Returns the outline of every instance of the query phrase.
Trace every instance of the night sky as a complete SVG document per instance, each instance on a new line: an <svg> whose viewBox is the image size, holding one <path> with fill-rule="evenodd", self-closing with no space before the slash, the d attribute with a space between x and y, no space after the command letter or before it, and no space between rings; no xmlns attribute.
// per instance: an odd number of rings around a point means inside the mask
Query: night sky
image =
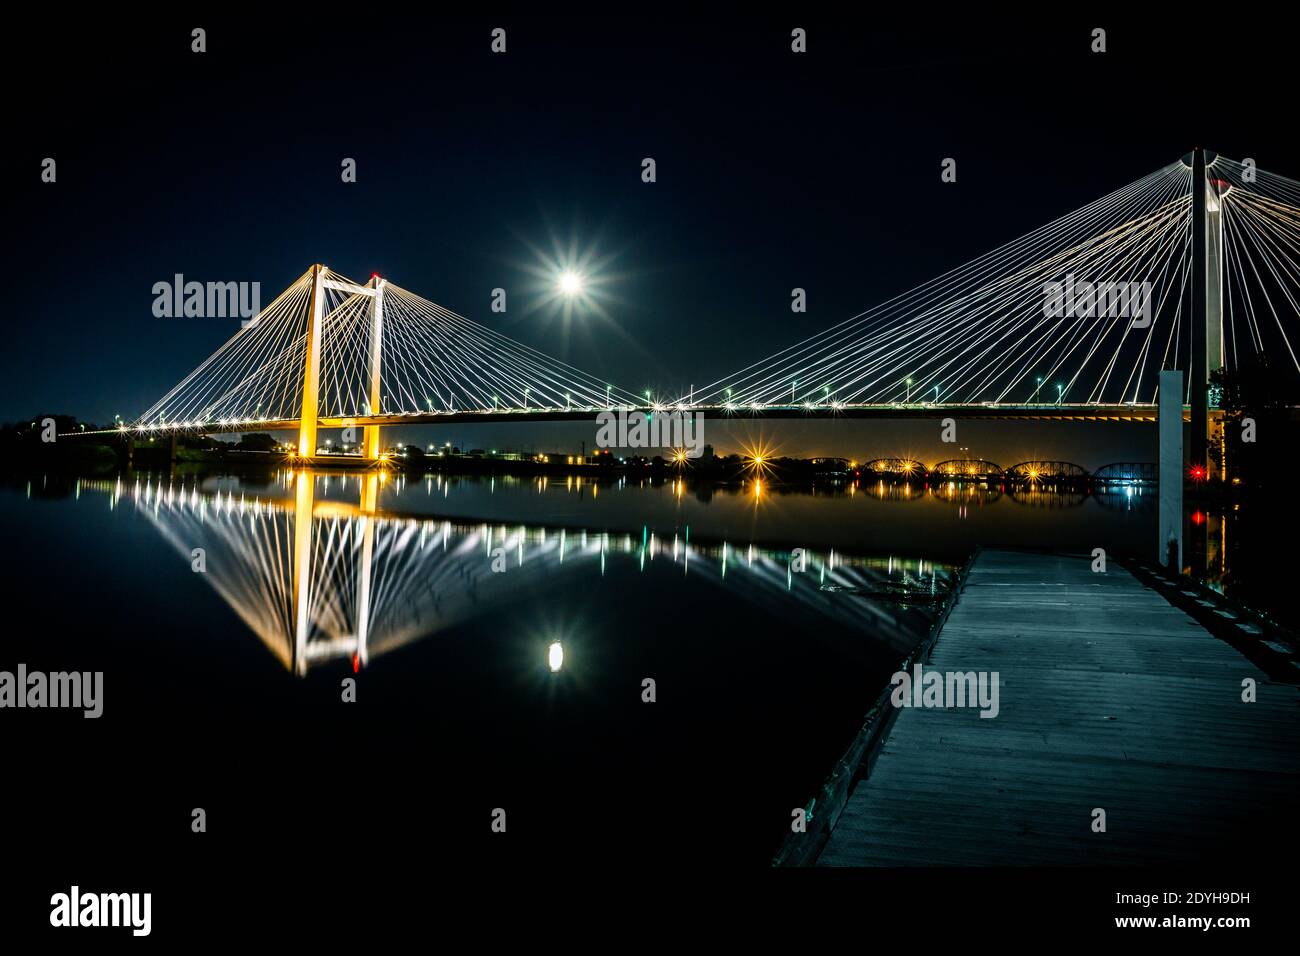
<svg viewBox="0 0 1300 956"><path fill-rule="evenodd" d="M809 17L796 5L786 17L718 16L639 6L633 19L573 14L383 19L317 14L314 24L198 17L169 23L73 25L40 15L11 34L25 56L7 61L12 102L6 177L11 276L0 420L57 410L97 421L136 417L236 330L237 319L155 319L152 286L180 272L192 280L261 281L264 304L317 260L360 280L374 273L625 388L669 394L708 383L1170 163L1198 143L1298 179L1300 162L1283 127L1294 122L1288 60L1265 32L1197 14L1140 23L1130 14L962 20L932 10L913 23L843 15ZM532 305L540 253L571 250L591 258L605 313L563 317ZM791 27L808 29L809 53L790 53ZM508 289L509 313L489 312L491 289ZM808 314L790 313L790 289L807 289ZM1108 53L1088 51L1094 26L1108 29ZM190 53L192 27L207 28L208 53ZM58 160L58 183L40 183L41 159ZM490 31L508 30L508 53L490 53ZM958 183L940 182L942 158L958 160ZM358 182L340 182L342 158L357 159ZM655 157L659 181L642 183L640 161Z"/></svg>

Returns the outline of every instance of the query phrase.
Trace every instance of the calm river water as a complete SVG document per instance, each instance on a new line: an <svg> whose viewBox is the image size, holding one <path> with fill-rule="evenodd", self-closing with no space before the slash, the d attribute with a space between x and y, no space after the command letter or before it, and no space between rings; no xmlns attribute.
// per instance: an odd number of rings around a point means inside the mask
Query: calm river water
<svg viewBox="0 0 1300 956"><path fill-rule="evenodd" d="M287 471L263 476L138 474L103 480L43 477L10 481L0 496L0 515L12 541L4 557L6 580L35 614L8 633L2 669L103 671L104 716L15 710L16 748L48 786L48 807L31 822L36 831L82 813L113 820L94 840L129 843L144 861L173 852L194 807L203 807L225 853L400 845L450 862L547 860L549 852L589 861L696 856L762 866L848 743L899 662L928 629L935 605L977 545L1141 552L1154 537L1154 494L1009 494L984 486L848 485L784 493L763 485L723 490L622 481L298 474ZM120 782L88 796L82 784L95 769ZM492 812L505 810L506 835L491 833Z"/></svg>

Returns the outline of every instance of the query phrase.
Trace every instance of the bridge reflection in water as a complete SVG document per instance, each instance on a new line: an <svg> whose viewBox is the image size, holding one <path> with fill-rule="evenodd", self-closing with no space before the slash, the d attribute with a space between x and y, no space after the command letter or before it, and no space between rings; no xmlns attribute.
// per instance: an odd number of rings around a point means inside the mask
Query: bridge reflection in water
<svg viewBox="0 0 1300 956"><path fill-rule="evenodd" d="M664 535L643 527L637 532L478 521L385 511L378 504L385 474L326 475L300 470L283 474L285 497L263 497L163 480L81 482L78 490L108 493L111 507L132 504L188 562L196 560L195 549L202 549L206 581L287 669L300 676L321 663L349 659L356 671L378 656L501 607L507 596L559 575L604 575L617 561L645 572L652 562L664 562L756 601L794 602L816 627L862 632L898 651L907 652L926 627L910 609L936 602L947 590L955 568L923 560L851 555L834 550L772 549L744 543L691 541L689 525ZM328 497L329 487L356 483L356 503Z"/></svg>

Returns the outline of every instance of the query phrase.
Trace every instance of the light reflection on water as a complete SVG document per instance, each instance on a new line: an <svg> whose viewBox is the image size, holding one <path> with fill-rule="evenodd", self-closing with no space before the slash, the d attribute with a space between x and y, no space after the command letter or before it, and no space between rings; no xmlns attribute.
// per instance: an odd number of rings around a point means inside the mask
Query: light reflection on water
<svg viewBox="0 0 1300 956"><path fill-rule="evenodd" d="M863 555L800 544L779 548L702 536L686 523L626 530L433 515L428 508L446 506L456 482L436 477L413 483L381 473L338 475L284 472L269 482L250 485L241 479L175 480L151 478L77 482L75 498L92 491L105 495L111 508L129 507L145 518L186 561L203 551L204 579L285 668L300 676L323 662L344 659L358 671L374 658L492 610L543 578L550 587L566 587L574 579L602 579L615 561L644 572L654 563L669 564L745 601L791 603L819 627L866 631L901 655L920 633L898 606L930 605L947 593L954 567L920 558ZM558 494L590 493L590 502L598 501L599 488L570 479ZM559 671L564 652L551 643L550 670ZM501 488L531 494L531 483L500 482ZM619 482L606 493L640 497ZM486 495L497 495L498 481L487 481ZM483 491L481 484L469 483L464 490ZM680 498L680 483L668 492ZM750 498L765 492L751 487Z"/></svg>
<svg viewBox="0 0 1300 956"><path fill-rule="evenodd" d="M411 478L382 474L376 498L378 508L395 513L637 531L643 524L661 532L690 525L698 535L736 542L756 542L778 547L836 547L866 555L897 554L958 564L977 546L1135 549L1145 546L1154 532L1154 488L1130 486L1092 493L1041 486L1015 488L980 482L945 481L938 483L868 481L794 488L756 479L733 487L716 487L680 479L663 482L622 478L605 481L586 477L430 476ZM172 483L199 484L202 490L263 498L291 496L294 473L285 471L270 479L179 477ZM318 474L314 489L317 499L359 502L363 474ZM1050 517L1034 513L1044 510L1059 512Z"/></svg>
<svg viewBox="0 0 1300 956"><path fill-rule="evenodd" d="M235 786L246 778L300 788L303 775L368 807L374 793L415 793L405 776L413 750L437 773L440 790L417 790L450 818L465 814L464 788L488 806L584 805L606 823L591 830L591 852L612 853L668 838L676 817L661 811L734 786L734 767L762 768L746 778L746 799L728 807L732 825L716 837L722 850L762 864L788 827L789 807L803 804L841 755L897 664L925 633L956 569L978 545L1075 549L1139 547L1154 538L1153 495L1147 488L1102 495L1007 489L977 482L848 484L794 489L770 481L716 489L681 479L667 482L320 473L306 479L287 471L258 477L198 473L74 481L34 478L0 505L39 547L34 555L12 552L9 570L18 593L40 593L56 573L68 593L85 594L93 615L74 602L56 602L49 611L48 633L11 636L13 658L108 671L116 720L162 735L158 714L185 716L174 727L230 749L239 768L224 799L249 806L244 826L257 835L255 800ZM206 753L168 744L153 756L186 787L209 786ZM331 775L340 738L367 761L353 792ZM339 705L339 679L355 675L361 683L357 708ZM309 730L296 735L289 768L280 727ZM659 703L642 703L642 680L657 680ZM204 548L206 572L191 574L193 549ZM593 809L584 797L592 791L619 796ZM565 828L554 833L568 847L575 834Z"/></svg>

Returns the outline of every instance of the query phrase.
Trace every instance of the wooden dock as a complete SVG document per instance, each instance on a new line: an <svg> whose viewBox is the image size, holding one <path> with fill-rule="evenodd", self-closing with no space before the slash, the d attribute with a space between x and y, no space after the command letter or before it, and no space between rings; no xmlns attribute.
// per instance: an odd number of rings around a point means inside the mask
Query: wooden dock
<svg viewBox="0 0 1300 956"><path fill-rule="evenodd" d="M999 713L982 719L978 708L899 708L866 773L855 782L816 861L821 866L1047 865L1157 864L1223 858L1246 864L1257 852L1274 856L1296 846L1295 810L1300 798L1300 687L1271 679L1233 648L1112 561L1105 573L1093 573L1089 557L984 551L973 562L959 598L936 640L923 670L999 673ZM1256 681L1256 702L1242 702L1245 678ZM1093 832L1095 808L1105 810L1105 832Z"/></svg>

